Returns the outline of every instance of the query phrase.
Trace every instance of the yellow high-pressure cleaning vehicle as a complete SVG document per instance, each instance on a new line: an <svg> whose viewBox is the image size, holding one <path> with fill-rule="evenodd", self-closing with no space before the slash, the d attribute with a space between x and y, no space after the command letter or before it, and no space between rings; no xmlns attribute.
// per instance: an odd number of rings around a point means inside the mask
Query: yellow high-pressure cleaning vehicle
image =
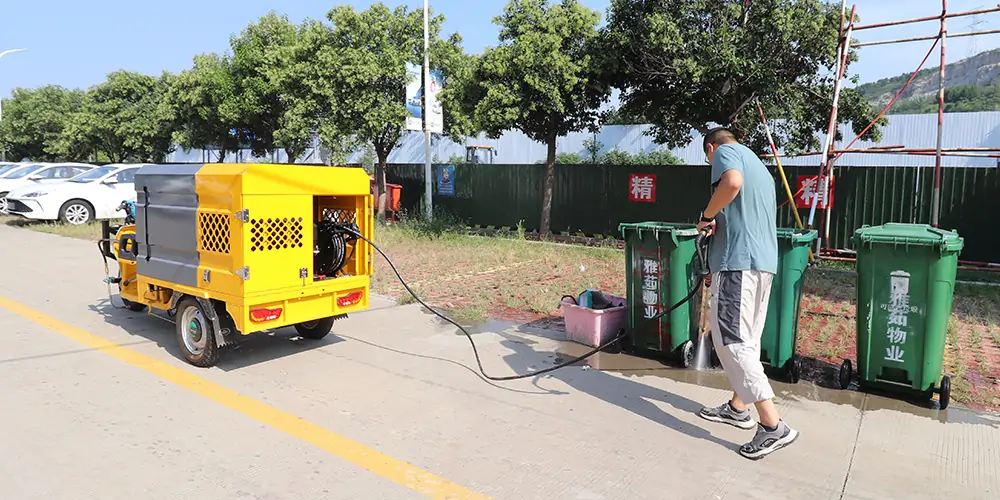
<svg viewBox="0 0 1000 500"><path fill-rule="evenodd" d="M101 254L117 261L121 274L107 281L118 286L123 305L134 311L156 308L175 321L177 341L186 360L194 366L209 367L217 362L221 347L247 334L293 325L302 338L320 339L329 333L335 320L368 307L373 257L370 241L374 224L373 203L368 177L362 169L341 167L247 164L208 164L204 165L151 165L142 167L135 175L136 202L122 204L127 211L125 225L102 224Z"/></svg>

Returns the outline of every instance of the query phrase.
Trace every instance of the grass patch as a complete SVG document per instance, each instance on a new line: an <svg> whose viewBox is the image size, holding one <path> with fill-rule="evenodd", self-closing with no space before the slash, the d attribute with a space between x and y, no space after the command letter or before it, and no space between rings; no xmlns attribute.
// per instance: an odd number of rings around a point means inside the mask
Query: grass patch
<svg viewBox="0 0 1000 500"><path fill-rule="evenodd" d="M469 307L464 307L451 311L450 317L455 321L463 325L471 325L479 323L486 319L486 314L479 307L467 306Z"/></svg>
<svg viewBox="0 0 1000 500"><path fill-rule="evenodd" d="M0 215L0 223L9 227L22 228L44 233L95 241L99 240L101 236L101 229L100 222L96 221L84 225L76 226L67 224L60 222L34 221L15 216ZM121 220L116 220L111 223L121 223Z"/></svg>

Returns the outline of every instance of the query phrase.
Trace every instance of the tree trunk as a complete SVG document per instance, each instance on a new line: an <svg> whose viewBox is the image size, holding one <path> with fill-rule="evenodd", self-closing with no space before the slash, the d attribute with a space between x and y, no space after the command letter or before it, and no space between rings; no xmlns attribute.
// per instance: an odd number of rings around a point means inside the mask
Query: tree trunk
<svg viewBox="0 0 1000 500"><path fill-rule="evenodd" d="M376 153L378 159L375 170L375 176L377 188L376 195L376 199L377 213L380 218L384 218L386 214L387 203L386 186L387 153L377 150Z"/></svg>
<svg viewBox="0 0 1000 500"><path fill-rule="evenodd" d="M543 185L543 191L542 208L540 228L540 234L544 236L550 234L551 213L554 179L556 148L556 135L553 131L548 138L548 149L545 175Z"/></svg>

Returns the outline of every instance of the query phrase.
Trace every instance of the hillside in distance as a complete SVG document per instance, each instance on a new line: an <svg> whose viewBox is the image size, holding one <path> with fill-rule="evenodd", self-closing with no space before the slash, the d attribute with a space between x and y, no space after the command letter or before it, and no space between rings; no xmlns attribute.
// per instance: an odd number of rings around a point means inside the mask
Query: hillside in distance
<svg viewBox="0 0 1000 500"><path fill-rule="evenodd" d="M1000 76L1000 49L993 49L945 66L945 112L1000 111L1000 86L997 81ZM937 111L938 67L921 70L914 80L890 110L891 114L933 113ZM857 90L879 109L885 106L910 77L910 73L857 86Z"/></svg>

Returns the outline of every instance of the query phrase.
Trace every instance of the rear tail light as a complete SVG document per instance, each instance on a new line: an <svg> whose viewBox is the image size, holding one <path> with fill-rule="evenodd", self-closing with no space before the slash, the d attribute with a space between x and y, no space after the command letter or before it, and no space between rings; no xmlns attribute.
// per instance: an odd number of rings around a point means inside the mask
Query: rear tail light
<svg viewBox="0 0 1000 500"><path fill-rule="evenodd" d="M336 300L339 307L347 307L358 304L362 300L363 296L363 292L359 291L356 291L340 297Z"/></svg>
<svg viewBox="0 0 1000 500"><path fill-rule="evenodd" d="M259 308L250 310L250 319L254 322L260 323L261 322L272 321L277 319L281 316L282 308Z"/></svg>

